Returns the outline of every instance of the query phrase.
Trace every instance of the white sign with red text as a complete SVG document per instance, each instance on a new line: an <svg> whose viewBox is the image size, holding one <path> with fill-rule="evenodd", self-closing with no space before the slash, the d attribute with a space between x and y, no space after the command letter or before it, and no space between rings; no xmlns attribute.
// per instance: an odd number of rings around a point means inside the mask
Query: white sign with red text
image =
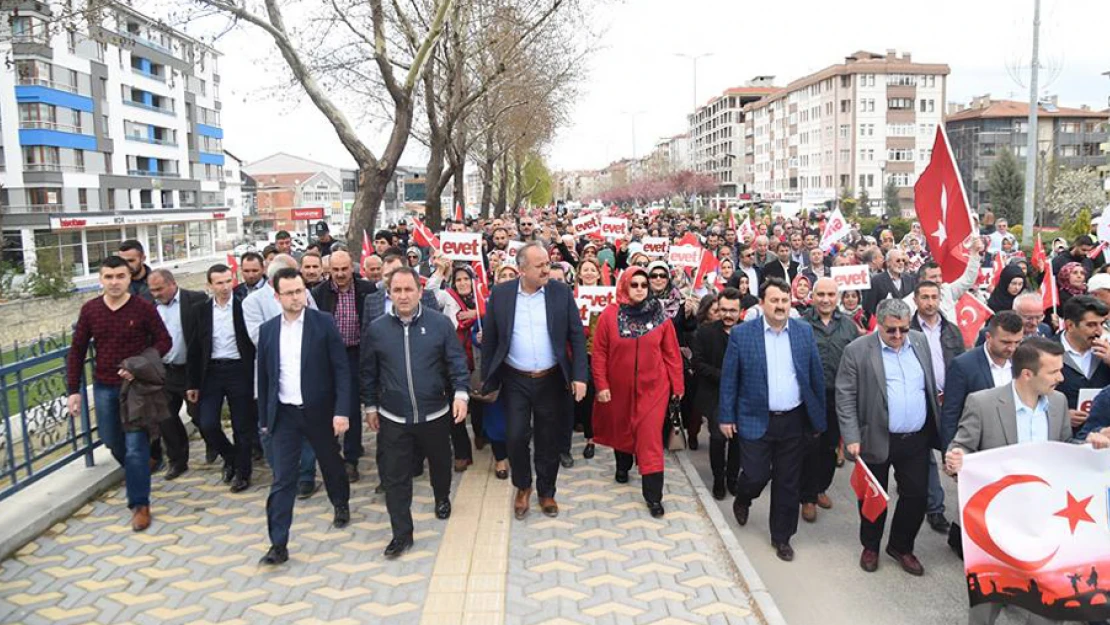
<svg viewBox="0 0 1110 625"><path fill-rule="evenodd" d="M870 270L868 265L853 265L849 266L831 267L830 274L838 286L838 291L853 290L869 290L871 287L871 277Z"/></svg>
<svg viewBox="0 0 1110 625"><path fill-rule="evenodd" d="M821 239L819 247L826 252L835 244L849 235L850 229L839 208L836 208L829 218Z"/></svg>
<svg viewBox="0 0 1110 625"><path fill-rule="evenodd" d="M615 303L616 299L616 287L609 287L601 286L597 287L579 286L577 290L577 299L587 304L589 312L601 312L610 304Z"/></svg>
<svg viewBox="0 0 1110 625"><path fill-rule="evenodd" d="M1091 405L1098 393L1103 390L1100 388L1085 388L1079 389L1078 400L1078 410L1083 412L1090 413Z"/></svg>
<svg viewBox="0 0 1110 625"><path fill-rule="evenodd" d="M577 235L581 236L599 233L601 228L601 217L596 213L588 213L572 219L572 224Z"/></svg>
<svg viewBox="0 0 1110 625"><path fill-rule="evenodd" d="M616 239L623 238L628 232L628 219L616 217L603 217L601 220L601 233L604 238L611 239Z"/></svg>
<svg viewBox="0 0 1110 625"><path fill-rule="evenodd" d="M644 237L642 240L643 252L650 257L656 258L666 256L668 252L669 242L666 237Z"/></svg>
<svg viewBox="0 0 1110 625"><path fill-rule="evenodd" d="M669 248L667 259L668 264L672 267L682 267L699 268L701 260L702 247L691 245L674 245Z"/></svg>
<svg viewBox="0 0 1110 625"><path fill-rule="evenodd" d="M439 234L442 254L449 259L467 261L482 261L482 233L448 232Z"/></svg>

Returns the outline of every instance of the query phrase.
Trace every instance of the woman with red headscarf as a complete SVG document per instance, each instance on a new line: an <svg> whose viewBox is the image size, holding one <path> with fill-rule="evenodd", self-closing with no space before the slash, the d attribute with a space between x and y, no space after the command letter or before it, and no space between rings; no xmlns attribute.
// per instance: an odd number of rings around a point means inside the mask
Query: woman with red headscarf
<svg viewBox="0 0 1110 625"><path fill-rule="evenodd" d="M609 305L601 314L593 340L592 369L596 390L593 418L595 442L613 448L616 454L616 482L626 483L634 460L638 463L642 479L642 491L652 517L662 517L663 461L662 431L669 401L672 396L681 397L684 392L683 365L675 328L659 300L649 296L649 277L645 269L632 265L621 274L616 293L617 303Z"/></svg>

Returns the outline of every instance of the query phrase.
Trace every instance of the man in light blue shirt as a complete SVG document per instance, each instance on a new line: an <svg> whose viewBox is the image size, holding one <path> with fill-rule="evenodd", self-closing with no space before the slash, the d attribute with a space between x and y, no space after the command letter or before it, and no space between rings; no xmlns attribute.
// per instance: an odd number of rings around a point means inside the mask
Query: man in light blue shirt
<svg viewBox="0 0 1110 625"><path fill-rule="evenodd" d="M517 291L513 330L506 361L509 366L520 371L537 372L549 370L556 365L556 359L547 329L547 314L545 296L545 287L528 294L521 284Z"/></svg>

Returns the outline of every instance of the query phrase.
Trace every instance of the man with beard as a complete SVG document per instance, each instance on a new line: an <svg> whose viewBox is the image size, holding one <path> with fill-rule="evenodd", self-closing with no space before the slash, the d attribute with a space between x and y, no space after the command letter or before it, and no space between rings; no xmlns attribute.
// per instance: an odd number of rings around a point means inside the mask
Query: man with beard
<svg viewBox="0 0 1110 625"><path fill-rule="evenodd" d="M718 402L720 389L721 369L729 339L729 334L739 321L741 312L741 293L734 288L726 288L718 298L719 321L701 325L697 330L693 344L693 361L698 380L694 408L697 415L706 417L709 421L710 443L710 460L713 476L712 492L715 499L723 500L728 492L736 494L738 476L740 469L740 457L739 438L727 439L721 431L718 416Z"/></svg>
<svg viewBox="0 0 1110 625"><path fill-rule="evenodd" d="M131 280L129 288L129 292L153 304L154 299L150 291L148 280L151 270L146 261L144 246L137 240L132 239L123 241L120 245L118 254L128 265L131 275Z"/></svg>

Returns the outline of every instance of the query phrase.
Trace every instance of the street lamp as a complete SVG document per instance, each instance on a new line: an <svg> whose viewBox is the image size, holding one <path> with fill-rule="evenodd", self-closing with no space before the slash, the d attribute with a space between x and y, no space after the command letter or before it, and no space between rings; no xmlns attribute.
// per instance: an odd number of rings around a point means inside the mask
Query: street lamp
<svg viewBox="0 0 1110 625"><path fill-rule="evenodd" d="M675 56L691 60L693 67L693 109L695 113L698 106L697 91L697 63L699 59L708 57L713 55L712 51L696 55L690 55L682 53L674 53Z"/></svg>
<svg viewBox="0 0 1110 625"><path fill-rule="evenodd" d="M881 214L886 214L887 208L887 201L885 179L885 174L886 160L879 160L878 164L880 168L880 184L881 210Z"/></svg>
<svg viewBox="0 0 1110 625"><path fill-rule="evenodd" d="M621 112L622 115L627 115L631 117L632 143L632 158L636 159L636 141L635 120L636 116L644 113L647 111L641 110L632 112L626 111Z"/></svg>

